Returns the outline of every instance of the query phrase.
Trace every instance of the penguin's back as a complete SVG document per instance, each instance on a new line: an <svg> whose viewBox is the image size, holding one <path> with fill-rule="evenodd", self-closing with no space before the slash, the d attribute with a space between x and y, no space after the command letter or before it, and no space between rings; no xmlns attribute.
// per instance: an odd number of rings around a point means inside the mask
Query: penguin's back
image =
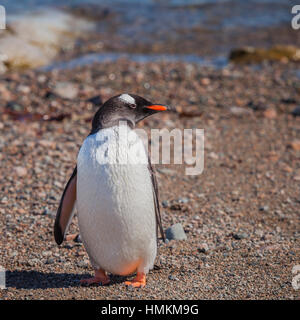
<svg viewBox="0 0 300 320"><path fill-rule="evenodd" d="M156 225L151 176L148 167L148 158L142 141L134 131L125 126L117 127L104 129L86 138L78 154L77 168L78 172L77 181L77 206L80 232L86 249L95 268L101 268L114 274L125 275L134 272L138 266L145 272L152 268L156 254Z"/></svg>

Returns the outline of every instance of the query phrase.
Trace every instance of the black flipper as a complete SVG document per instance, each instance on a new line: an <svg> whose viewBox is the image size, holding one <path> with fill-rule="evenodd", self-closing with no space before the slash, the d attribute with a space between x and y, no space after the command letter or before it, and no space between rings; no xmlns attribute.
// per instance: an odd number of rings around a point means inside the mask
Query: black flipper
<svg viewBox="0 0 300 320"><path fill-rule="evenodd" d="M77 166L76 166L64 190L56 216L54 227L54 237L57 244L59 245L63 242L65 233L72 218L74 210L73 210L76 199L76 193L77 171Z"/></svg>
<svg viewBox="0 0 300 320"><path fill-rule="evenodd" d="M154 168L153 168L151 164L150 157L148 157L148 167L151 177L153 189L153 194L155 211L157 227L157 237L158 235L158 228L159 228L161 236L164 242L165 242L165 237L162 225L160 209L158 194L158 190L157 181Z"/></svg>

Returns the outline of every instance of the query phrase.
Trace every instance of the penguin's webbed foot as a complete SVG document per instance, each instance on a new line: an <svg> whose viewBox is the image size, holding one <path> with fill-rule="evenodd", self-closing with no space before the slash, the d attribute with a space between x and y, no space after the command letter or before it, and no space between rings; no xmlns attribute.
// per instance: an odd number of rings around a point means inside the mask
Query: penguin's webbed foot
<svg viewBox="0 0 300 320"><path fill-rule="evenodd" d="M104 270L100 269L95 271L95 276L87 279L84 279L80 280L80 284L83 285L87 286L94 285L102 285L102 286L106 285L110 283L110 279L106 274Z"/></svg>
<svg viewBox="0 0 300 320"><path fill-rule="evenodd" d="M137 272L137 274L135 278L131 281L125 281L125 285L134 287L136 288L145 287L146 283L146 276L145 274L141 272Z"/></svg>

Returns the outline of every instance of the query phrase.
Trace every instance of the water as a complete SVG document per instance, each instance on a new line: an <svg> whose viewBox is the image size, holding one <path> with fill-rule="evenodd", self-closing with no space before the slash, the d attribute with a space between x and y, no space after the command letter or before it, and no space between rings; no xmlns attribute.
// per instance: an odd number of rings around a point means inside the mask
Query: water
<svg viewBox="0 0 300 320"><path fill-rule="evenodd" d="M11 21L32 12L40 12L47 15L50 22L49 33L53 38L57 37L61 41L62 37L53 35L59 16L58 12L66 9L72 12L76 8L93 8L88 12L94 20L95 26L93 33L98 35L97 41L102 40L103 48L97 51L101 52L89 56L89 49L80 53L83 57L74 59L68 63L56 64L57 68L63 66L68 67L95 61L115 60L125 55L127 59L141 62L163 60L182 61L223 65L230 49L236 46L249 44L245 41L237 42L237 38L246 40L249 30L256 30L290 24L292 6L297 4L298 0L156 0L67 0L63 1L51 0L5 0L0 3L5 6L7 14L7 20ZM44 48L43 39L34 38L34 43L23 45L32 51L32 55L37 62L36 43L43 43L39 46L38 51ZM94 14L105 9L108 13L108 17L95 18ZM54 46L47 48L48 60L53 58L49 53ZM61 17L60 23L65 24L69 17ZM269 37L261 37L258 31L257 36L258 42ZM0 45L0 53L5 52L3 41ZM250 45L255 45L256 38L252 36ZM61 34L73 31L65 28ZM11 47L9 52L16 52L15 48ZM49 32L45 26L44 34ZM50 28L52 23L55 28ZM74 20L80 20L77 16ZM265 44L260 42L259 46ZM57 50L61 47L59 43ZM27 24L31 24L30 19ZM20 47L19 43L16 47Z"/></svg>
<svg viewBox="0 0 300 320"><path fill-rule="evenodd" d="M84 55L80 57L72 59L66 62L57 62L41 68L40 69L44 71L49 71L54 69L58 70L65 69L72 69L77 67L91 64L95 63L112 62L116 61L119 59L125 59L133 61L140 63L155 62L159 61L176 62L183 62L194 63L207 66L211 66L215 68L222 68L228 64L227 58L222 56L216 57L210 59L201 57L196 55L180 55L172 54L174 55L162 54L137 54L117 53L112 52L108 53L97 53Z"/></svg>
<svg viewBox="0 0 300 320"><path fill-rule="evenodd" d="M104 6L114 11L122 13L123 17L123 22L129 22L133 19L140 19L148 24L159 24L162 29L165 25L190 26L197 24L219 27L248 26L256 27L282 23L291 20L291 7L297 4L298 0L196 0L92 0L65 0L61 1L53 0L2 0L0 5L4 5L7 10L7 14L22 13L38 9L52 7L70 7L80 5L84 6L90 4L94 4ZM130 30L130 26L127 25L126 29Z"/></svg>

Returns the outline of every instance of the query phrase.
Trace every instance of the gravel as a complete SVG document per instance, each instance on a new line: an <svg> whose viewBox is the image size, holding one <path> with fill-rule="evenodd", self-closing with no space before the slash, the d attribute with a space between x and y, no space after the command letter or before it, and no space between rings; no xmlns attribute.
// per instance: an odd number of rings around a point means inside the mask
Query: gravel
<svg viewBox="0 0 300 320"><path fill-rule="evenodd" d="M293 71L299 66L293 63L262 64L259 71L250 66L231 66L221 69L207 68L192 64L174 62L138 63L121 60L114 63L104 63L68 71L50 72L27 71L8 73L0 77L0 161L1 188L0 205L0 265L6 268L7 290L0 290L1 299L126 299L267 299L299 299L299 290L294 290L291 284L293 277L292 268L300 262L299 243L299 213L300 209L298 181L293 178L299 176L299 151L288 146L299 137L299 118L290 114L299 104L299 80ZM165 201L162 218L164 229L179 224L188 236L186 240L159 241L155 268L148 274L146 287L141 290L127 290L123 282L127 278L113 275L110 286L80 287L79 280L93 274L83 243L71 241L59 247L55 243L53 237L54 214L58 207L61 195L75 164L80 145L89 132L91 119L97 108L89 99L98 95L104 100L121 92L135 92L155 102L176 106L178 112L147 119L139 127L163 129L167 120L177 128L203 128L205 132L205 168L200 176L186 176L184 165L157 165L161 170L157 173L160 201ZM56 82L71 82L78 90L75 100L47 94ZM229 108L233 106L247 109L249 105L268 107L254 109L251 115L233 116ZM70 226L69 234L79 234L76 214ZM266 118L263 112L268 108L276 109L276 118ZM8 111L7 104L12 101L23 107ZM186 198L190 201L183 203L177 200ZM20 90L20 85L31 88ZM218 157L209 157L211 151ZM260 211L266 205L270 210ZM148 89L144 86L146 82L151 85ZM191 111L198 116L188 116Z"/></svg>

